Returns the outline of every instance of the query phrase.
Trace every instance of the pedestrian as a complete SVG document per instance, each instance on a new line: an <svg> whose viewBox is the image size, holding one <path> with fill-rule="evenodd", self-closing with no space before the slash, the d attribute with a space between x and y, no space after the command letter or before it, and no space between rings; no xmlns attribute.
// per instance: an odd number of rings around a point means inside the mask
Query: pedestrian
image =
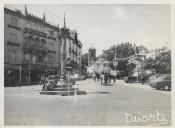
<svg viewBox="0 0 175 128"><path fill-rule="evenodd" d="M92 78L95 82L95 73L93 71L92 76Z"/></svg>
<svg viewBox="0 0 175 128"><path fill-rule="evenodd" d="M43 85L45 81L45 79L44 75L41 75L40 85Z"/></svg>
<svg viewBox="0 0 175 128"><path fill-rule="evenodd" d="M110 73L108 73L109 79L109 85L113 85L111 83L112 78L113 80L113 75Z"/></svg>
<svg viewBox="0 0 175 128"><path fill-rule="evenodd" d="M104 85L107 86L108 86L108 82L109 78L108 73L105 73L104 76Z"/></svg>
<svg viewBox="0 0 175 128"><path fill-rule="evenodd" d="M104 76L102 72L100 75L101 85L103 85L104 80Z"/></svg>
<svg viewBox="0 0 175 128"><path fill-rule="evenodd" d="M98 73L96 73L97 82L99 82L100 76L100 74Z"/></svg>

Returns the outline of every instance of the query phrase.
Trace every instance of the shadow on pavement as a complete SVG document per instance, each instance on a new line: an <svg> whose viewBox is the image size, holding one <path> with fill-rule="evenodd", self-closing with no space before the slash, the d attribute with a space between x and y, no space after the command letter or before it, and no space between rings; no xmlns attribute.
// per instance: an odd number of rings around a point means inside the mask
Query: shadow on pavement
<svg viewBox="0 0 175 128"><path fill-rule="evenodd" d="M87 92L87 94L108 94L112 92L107 92L103 91L101 92Z"/></svg>

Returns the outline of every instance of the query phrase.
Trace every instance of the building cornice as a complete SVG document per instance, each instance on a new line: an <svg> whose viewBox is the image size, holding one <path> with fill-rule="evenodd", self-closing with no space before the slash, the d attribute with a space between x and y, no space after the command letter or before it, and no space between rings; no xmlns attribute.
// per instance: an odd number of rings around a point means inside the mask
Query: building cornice
<svg viewBox="0 0 175 128"><path fill-rule="evenodd" d="M4 7L4 13L19 17L20 18L27 20L31 22L34 22L38 24L42 25L46 27L48 27L55 30L55 31L59 31L59 27L57 26L52 25L49 23L38 17L31 14L29 14L25 15L21 13L22 12L17 10L15 11Z"/></svg>

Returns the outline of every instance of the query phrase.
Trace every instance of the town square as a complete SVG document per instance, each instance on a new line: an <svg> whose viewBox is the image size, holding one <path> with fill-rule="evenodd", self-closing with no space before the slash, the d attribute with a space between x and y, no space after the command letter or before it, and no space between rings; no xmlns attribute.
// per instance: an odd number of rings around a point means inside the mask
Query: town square
<svg viewBox="0 0 175 128"><path fill-rule="evenodd" d="M4 125L11 126L89 126L172 126L172 77L171 34L171 6L168 4L52 4L4 4L4 104Z"/></svg>

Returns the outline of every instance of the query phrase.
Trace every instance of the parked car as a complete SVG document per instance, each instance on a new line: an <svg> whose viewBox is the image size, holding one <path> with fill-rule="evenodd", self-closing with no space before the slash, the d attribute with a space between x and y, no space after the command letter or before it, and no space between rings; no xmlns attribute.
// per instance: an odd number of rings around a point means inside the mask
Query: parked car
<svg viewBox="0 0 175 128"><path fill-rule="evenodd" d="M171 75L169 74L163 74L165 75L162 74L159 76L155 79L154 79L150 82L150 86L153 88L155 88L159 90L160 89L167 90L171 90Z"/></svg>
<svg viewBox="0 0 175 128"><path fill-rule="evenodd" d="M154 74L153 76L152 74L146 82L146 84L149 84L153 81L160 76L164 75L162 74Z"/></svg>

